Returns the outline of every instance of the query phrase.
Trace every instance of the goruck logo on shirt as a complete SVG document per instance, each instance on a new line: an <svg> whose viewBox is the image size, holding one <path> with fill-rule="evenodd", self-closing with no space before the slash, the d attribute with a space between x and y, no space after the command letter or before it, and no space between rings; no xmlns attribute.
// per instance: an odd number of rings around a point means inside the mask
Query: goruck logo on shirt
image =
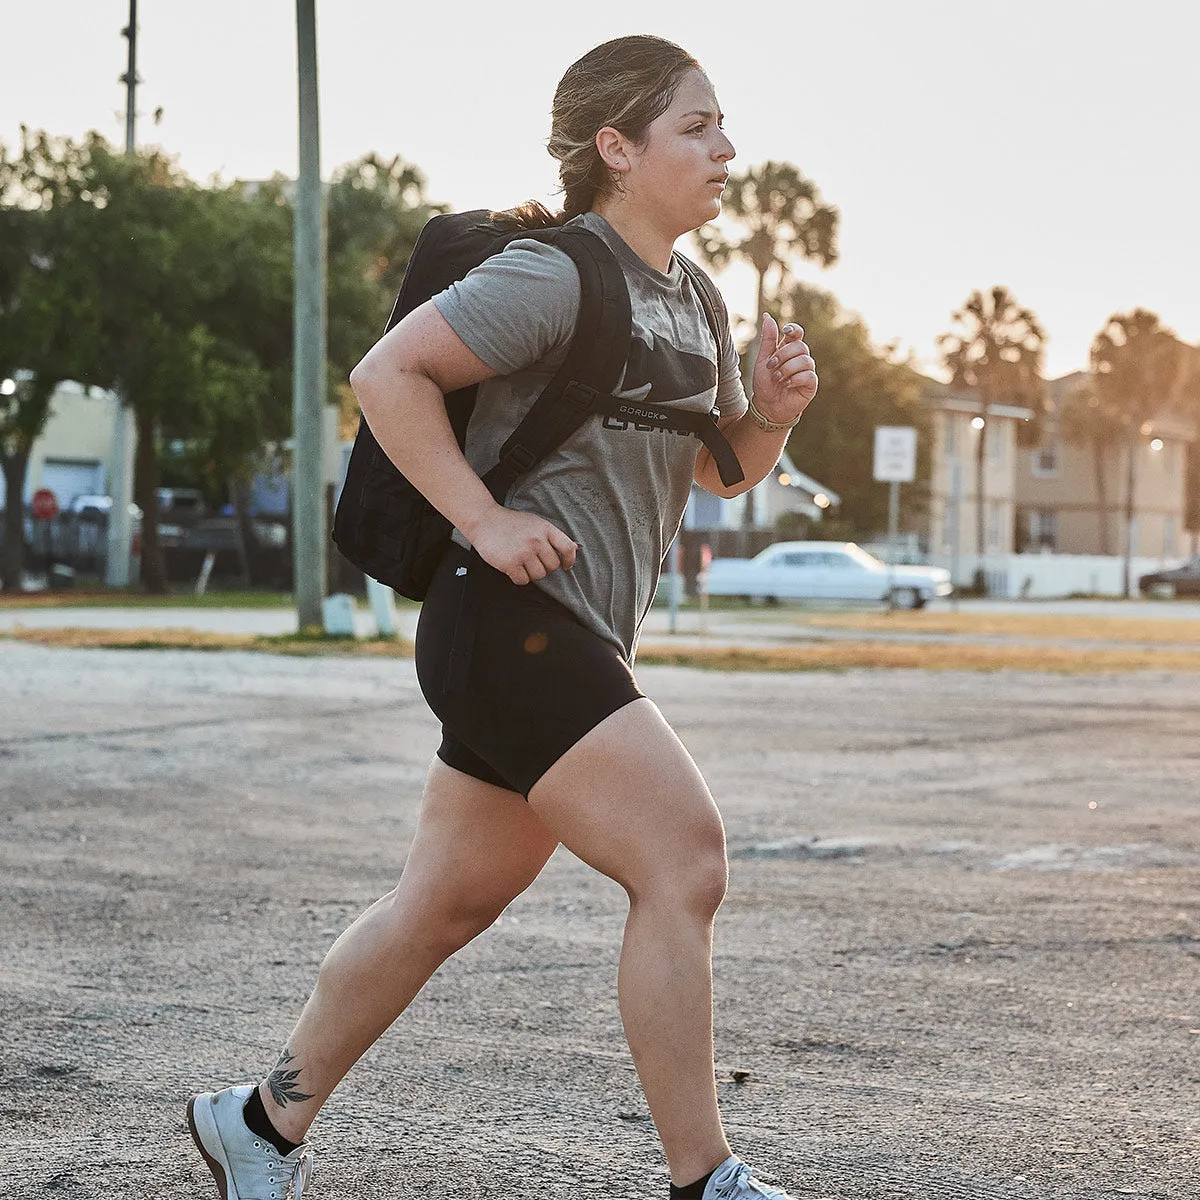
<svg viewBox="0 0 1200 1200"><path fill-rule="evenodd" d="M635 327L623 379L616 393L621 399L631 401L619 415L606 415L603 419L603 429L619 432L631 429L641 432L665 429L667 414L643 408L639 404L658 405L708 396L716 387L717 369L713 359L681 350L649 330ZM693 435L685 431L674 431L685 437Z"/></svg>

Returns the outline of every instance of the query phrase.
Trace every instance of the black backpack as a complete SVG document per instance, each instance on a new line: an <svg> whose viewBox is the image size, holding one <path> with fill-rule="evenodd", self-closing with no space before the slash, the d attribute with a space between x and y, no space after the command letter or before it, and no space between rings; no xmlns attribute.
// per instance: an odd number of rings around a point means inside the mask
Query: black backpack
<svg viewBox="0 0 1200 1200"><path fill-rule="evenodd" d="M516 480L560 444L592 414L605 414L634 423L696 434L711 451L726 487L745 479L730 444L717 429L715 415L672 411L624 401L612 395L627 357L631 333L630 301L623 271L603 239L578 225L529 230L498 224L486 209L433 217L421 231L385 332L411 311L518 238L531 238L552 243L571 257L580 273L581 297L576 329L563 363L502 447L498 463L481 478L500 504ZM334 520L333 539L346 560L405 597L421 601L451 540L452 526L394 466L361 417ZM696 265L679 256L698 292L718 347L723 342L714 285ZM447 412L461 448L478 391L476 384L445 396Z"/></svg>

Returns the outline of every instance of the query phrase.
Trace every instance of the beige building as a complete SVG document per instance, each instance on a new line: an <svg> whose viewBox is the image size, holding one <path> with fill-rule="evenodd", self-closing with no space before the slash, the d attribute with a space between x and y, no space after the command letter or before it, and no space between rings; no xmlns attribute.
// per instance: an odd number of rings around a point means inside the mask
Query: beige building
<svg viewBox="0 0 1200 1200"><path fill-rule="evenodd" d="M1019 450L1016 478L1017 514L1017 549L1075 555L1124 555L1127 547L1126 506L1128 494L1129 463L1124 447L1110 449L1098 465L1091 445L1065 442L1051 422L1039 446ZM1196 429L1180 419L1163 416L1144 425L1134 458L1134 512L1132 544L1134 556L1168 560L1186 554L1191 546L1184 524L1187 446L1198 437ZM1058 403L1087 377L1080 371L1047 383L1050 399Z"/></svg>
<svg viewBox="0 0 1200 1200"><path fill-rule="evenodd" d="M25 503L39 488L48 488L55 493L61 507L65 508L76 495L106 494L109 462L118 403L111 392L66 381L58 386L51 400L50 416L44 430L33 444L25 482ZM0 474L0 508L6 504L4 481Z"/></svg>
<svg viewBox="0 0 1200 1200"><path fill-rule="evenodd" d="M985 420L979 394L929 380L925 388L925 403L932 409L929 506L929 553L936 562L955 556L1009 554L1015 550L1016 478L1019 454L1017 434L1018 425L1033 415L1028 409L1009 405L992 405ZM980 491L977 471L979 442L982 438L984 451L982 500L984 512L984 547L977 546Z"/></svg>

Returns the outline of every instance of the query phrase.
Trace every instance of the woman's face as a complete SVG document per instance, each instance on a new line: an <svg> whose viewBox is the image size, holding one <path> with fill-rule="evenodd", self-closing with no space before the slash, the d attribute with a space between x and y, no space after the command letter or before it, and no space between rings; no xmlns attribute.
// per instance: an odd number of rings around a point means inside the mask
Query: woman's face
<svg viewBox="0 0 1200 1200"><path fill-rule="evenodd" d="M649 126L644 144L629 149L629 170L621 176L626 198L657 223L683 234L719 216L728 162L736 153L722 127L722 117L713 86L703 72L694 69L685 76L669 108Z"/></svg>

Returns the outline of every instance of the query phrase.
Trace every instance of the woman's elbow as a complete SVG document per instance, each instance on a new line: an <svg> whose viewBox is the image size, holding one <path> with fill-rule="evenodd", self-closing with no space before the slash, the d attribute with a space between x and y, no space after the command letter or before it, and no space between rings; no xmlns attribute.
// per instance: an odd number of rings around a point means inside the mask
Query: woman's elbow
<svg viewBox="0 0 1200 1200"><path fill-rule="evenodd" d="M349 384L361 406L365 393L370 391L372 377L374 373L369 361L370 354L361 359L351 371L348 378Z"/></svg>

